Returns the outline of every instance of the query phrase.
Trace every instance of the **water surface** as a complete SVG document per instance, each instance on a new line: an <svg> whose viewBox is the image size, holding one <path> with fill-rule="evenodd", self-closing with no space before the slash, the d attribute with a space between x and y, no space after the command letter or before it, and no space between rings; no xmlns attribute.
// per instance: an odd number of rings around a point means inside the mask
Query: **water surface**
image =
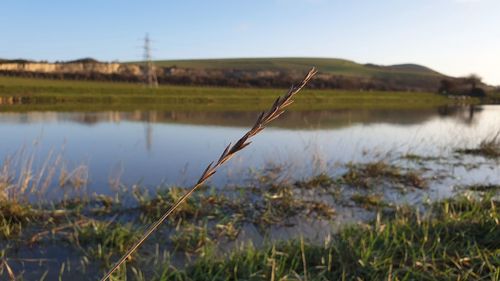
<svg viewBox="0 0 500 281"><path fill-rule="evenodd" d="M188 185L194 182L207 164L216 159L227 144L238 139L252 124L259 112L183 112L135 111L131 112L54 112L0 113L0 157L4 159L31 155L34 159L33 170L40 169L50 156L55 163L56 155L60 155L66 170L71 171L80 166L87 167L88 181L85 186L89 192L108 193L110 182L118 181L126 185L137 184L153 187L162 184L173 184ZM212 184L241 183L251 171L271 164L287 166L294 177L305 177L324 171L335 173L340 171L334 163L364 162L400 154L439 155L452 156L455 148L477 146L480 141L500 131L500 106L487 105L483 106L462 106L407 110L341 110L302 112L289 112L253 140L253 144L235 158L214 177ZM456 175L470 181L499 181L498 164L474 173L457 167Z"/></svg>

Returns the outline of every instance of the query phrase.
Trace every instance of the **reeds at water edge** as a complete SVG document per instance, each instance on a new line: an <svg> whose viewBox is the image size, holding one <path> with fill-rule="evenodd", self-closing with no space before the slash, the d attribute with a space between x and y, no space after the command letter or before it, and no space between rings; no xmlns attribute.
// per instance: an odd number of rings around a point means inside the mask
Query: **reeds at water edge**
<svg viewBox="0 0 500 281"><path fill-rule="evenodd" d="M12 155L8 155L0 164L0 200L19 203L20 202L28 202L30 197L40 199L49 192L52 186L59 186L60 188L71 187L63 192L80 191L84 192L89 180L88 166L83 163L75 165L68 165L64 159L63 148L60 153L53 150L49 151L45 158L41 158L35 146L33 150L23 147Z"/></svg>
<svg viewBox="0 0 500 281"><path fill-rule="evenodd" d="M133 244L130 248L116 263L106 274L100 281L106 281L144 242L185 200L198 188L204 184L208 179L216 173L217 169L230 159L237 153L242 150L250 144L250 139L259 133L271 122L284 113L286 108L293 103L293 98L313 77L317 72L316 68L312 68L298 85L292 86L286 94L277 98L269 110L261 113L258 117L252 128L233 144L229 144L222 153L216 162L210 163L204 171L195 185L181 197L155 222L148 228L138 241Z"/></svg>

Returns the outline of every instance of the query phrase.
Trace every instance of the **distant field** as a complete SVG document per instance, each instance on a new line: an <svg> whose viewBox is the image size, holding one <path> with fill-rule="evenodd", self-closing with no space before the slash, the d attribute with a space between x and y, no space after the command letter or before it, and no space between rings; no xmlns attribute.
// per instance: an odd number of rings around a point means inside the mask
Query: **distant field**
<svg viewBox="0 0 500 281"><path fill-rule="evenodd" d="M70 111L75 110L93 111L98 110L134 110L138 109L153 110L213 111L223 111L227 110L242 111L258 110L266 108L279 95L284 93L287 89L259 89L203 87L161 86L156 89L150 89L138 84L102 82L96 82L0 77L0 96L2 100L1 111L50 110ZM297 102L290 110L312 110L342 108L420 108L440 105L449 103L449 99L440 95L429 93L391 92L368 92L333 90L304 90L297 98Z"/></svg>
<svg viewBox="0 0 500 281"><path fill-rule="evenodd" d="M237 59L204 59L182 60L163 60L155 61L156 65L163 67L169 67L174 66L182 68L209 69L229 69L252 70L284 70L288 71L292 70L305 71L314 66L318 68L320 72L332 74L352 76L375 76L400 75L405 76L409 75L426 76L444 76L433 70L423 66L412 64L405 64L389 66L379 66L368 64L360 64L349 60L329 58L243 58Z"/></svg>

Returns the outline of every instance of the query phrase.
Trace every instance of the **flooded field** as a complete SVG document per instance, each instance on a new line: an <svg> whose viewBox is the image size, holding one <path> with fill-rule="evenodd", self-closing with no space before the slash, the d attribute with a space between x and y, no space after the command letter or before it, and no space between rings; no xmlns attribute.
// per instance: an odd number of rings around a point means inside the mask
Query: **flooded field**
<svg viewBox="0 0 500 281"><path fill-rule="evenodd" d="M157 268L184 268L203 257L223 253L250 243L259 249L275 242L303 238L314 245L321 244L347 225L370 222L385 213L398 212L404 206L425 210L434 202L470 192L493 192L497 197L500 183L500 167L497 136L500 131L500 105L462 105L399 110L395 109L346 109L288 112L254 140L252 144L218 172L214 178L182 208L138 253L127 274L138 280L140 274L162 280ZM93 112L0 112L0 157L3 161L0 176L0 196L13 202L2 206L2 212L15 218L1 223L0 255L12 272L28 280L54 280L62 276L76 280L95 280L133 240L198 178L208 163L216 159L229 142L237 140L252 124L258 112L113 111ZM10 276L9 270L3 266L0 277Z"/></svg>
<svg viewBox="0 0 500 281"><path fill-rule="evenodd" d="M149 187L155 187L160 184L173 185L187 185L193 182L209 162L213 160L228 143L237 139L252 123L258 112L145 112L78 112L70 113L50 112L0 113L1 146L0 159L11 159L12 163L19 158L32 159L32 169L40 169L46 161L53 162L60 157L59 164L69 171L85 167L85 187L90 193L109 194L107 187L110 181L118 181L126 185L139 184ZM324 172L339 173L336 164L352 162L368 162L385 158L390 159L407 154L448 159L452 161L456 149L476 146L484 139L495 135L500 129L500 106L485 106L442 107L419 110L343 110L300 112L289 112L263 134L256 137L252 145L235 159L214 179L213 184L242 183L250 171L259 169L267 165L280 165L293 169L293 176L298 179ZM467 178L471 180L498 180L496 170L479 170L477 176ZM455 175L461 176L458 168Z"/></svg>

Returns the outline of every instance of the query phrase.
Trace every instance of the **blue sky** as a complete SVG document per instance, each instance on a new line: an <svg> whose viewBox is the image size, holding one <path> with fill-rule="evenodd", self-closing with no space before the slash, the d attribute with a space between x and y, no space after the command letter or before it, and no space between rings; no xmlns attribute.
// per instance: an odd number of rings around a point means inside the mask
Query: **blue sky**
<svg viewBox="0 0 500 281"><path fill-rule="evenodd" d="M153 56L157 59L211 58L234 57L277 57L292 56L345 58L363 63L391 64L412 62L428 66L446 74L458 76L477 73L490 83L500 86L500 0L266 0L196 0L163 1L89 0L74 1L46 0L5 0L0 3L0 58L26 58L40 60L67 60L85 57L94 57L101 60L139 60L142 56L142 39L147 31L153 41Z"/></svg>

